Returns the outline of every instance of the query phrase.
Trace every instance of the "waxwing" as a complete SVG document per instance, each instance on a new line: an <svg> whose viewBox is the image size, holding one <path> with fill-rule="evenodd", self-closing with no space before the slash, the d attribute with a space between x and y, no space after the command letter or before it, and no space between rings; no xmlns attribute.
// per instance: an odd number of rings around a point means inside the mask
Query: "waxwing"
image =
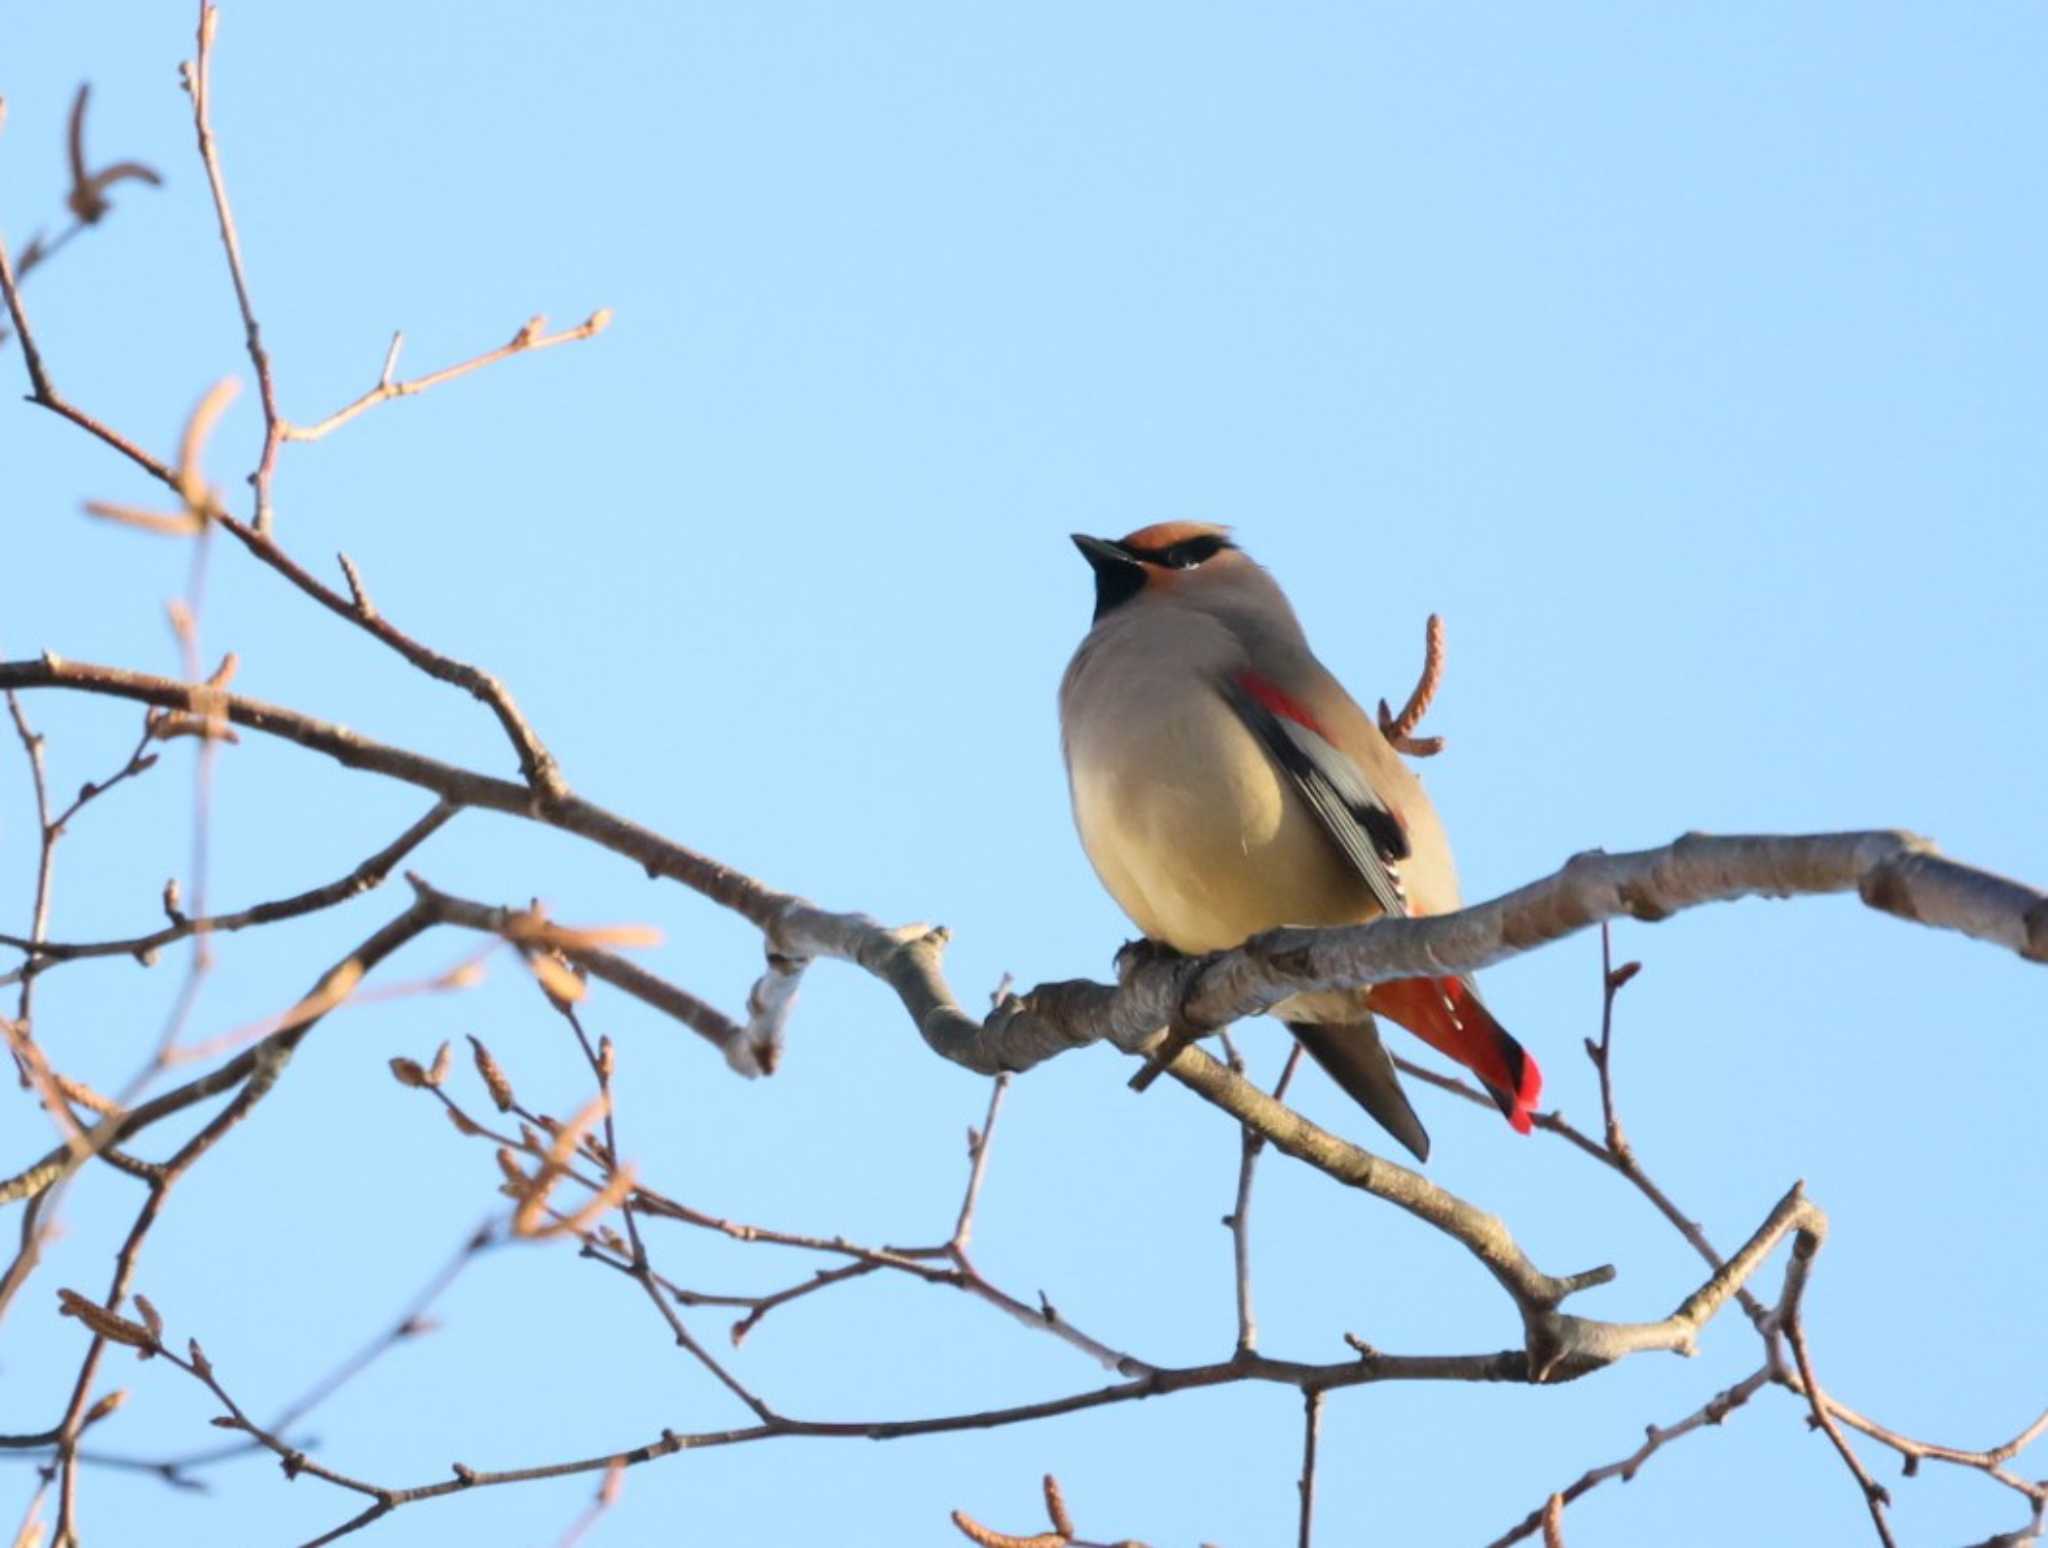
<svg viewBox="0 0 2048 1548"><path fill-rule="evenodd" d="M1368 716L1313 655L1288 600L1270 575L1233 544L1225 527L1168 521L1111 541L1077 534L1073 540L1095 573L1094 623L1069 664L1059 691L1062 739L1076 825L1088 857L1111 896L1148 939L1189 955L1227 948L1271 927L1351 924L1386 914L1435 914L1459 907L1455 868L1441 824L1420 783ZM1273 1009L1327 1073L1420 1160L1430 1145L1378 1035L1373 1012L1392 1019L1476 1074L1516 1130L1527 1133L1542 1081L1537 1064L1488 1012L1467 975L1296 995Z"/></svg>

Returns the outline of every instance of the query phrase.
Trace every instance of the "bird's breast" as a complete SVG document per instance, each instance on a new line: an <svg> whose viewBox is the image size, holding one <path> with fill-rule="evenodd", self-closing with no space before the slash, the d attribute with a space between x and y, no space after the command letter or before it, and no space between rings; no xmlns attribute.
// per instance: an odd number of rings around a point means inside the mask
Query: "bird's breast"
<svg viewBox="0 0 2048 1548"><path fill-rule="evenodd" d="M1174 709L1168 696L1106 695L1083 725L1069 727L1067 754L1075 818L1085 850L1107 889L1144 934L1188 953L1230 948L1257 932L1282 925L1354 922L1371 916L1375 907L1363 883L1349 870L1308 809L1219 692L1181 693Z"/></svg>

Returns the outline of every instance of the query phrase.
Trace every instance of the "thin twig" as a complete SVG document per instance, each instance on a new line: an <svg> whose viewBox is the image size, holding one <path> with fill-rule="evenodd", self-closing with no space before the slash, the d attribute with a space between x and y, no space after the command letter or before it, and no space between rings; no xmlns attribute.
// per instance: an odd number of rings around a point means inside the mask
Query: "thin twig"
<svg viewBox="0 0 2048 1548"><path fill-rule="evenodd" d="M267 533L216 509L212 520L255 557L330 612L355 625L428 676L460 688L492 710L519 760L522 776L535 796L549 802L565 799L569 793L558 764L506 686L492 674L431 648L399 628L371 605L358 568L344 557L341 561L350 594L345 597L301 566Z"/></svg>
<svg viewBox="0 0 2048 1548"><path fill-rule="evenodd" d="M993 1079L988 1107L980 1131L969 1130L970 1171L949 1246L964 1251L971 1242L974 1218L987 1168L988 1155L1000 1109L1011 1079L1007 1073Z"/></svg>
<svg viewBox="0 0 2048 1548"><path fill-rule="evenodd" d="M1547 1529L1546 1522L1554 1507L1558 1512L1610 1478L1630 1482L1640 1468L1665 1446L1700 1428L1719 1425L1731 1411L1743 1405L1772 1378L1768 1363L1739 1382L1717 1394L1691 1414L1669 1426L1647 1425L1645 1441L1627 1456L1587 1471L1571 1484L1550 1496L1547 1502L1492 1542L1486 1548L1505 1548Z"/></svg>
<svg viewBox="0 0 2048 1548"><path fill-rule="evenodd" d="M88 805L129 780L142 775L158 761L155 754L147 752L152 736L147 726L119 769L104 779L86 782L68 807L52 815L43 736L31 728L14 694L7 694L8 708L30 767L39 837L39 851L29 937L1 939L35 952L45 938L50 917L56 847L69 826ZM69 1107L66 1083L49 1065L33 1042L33 980L25 971L21 974L16 1021L3 1028L22 1077L36 1086L63 1139L68 1161L82 1162L96 1152ZM40 1261L42 1248L55 1228L60 1191L35 1198L24 1211L17 1252L0 1278L0 1317L4 1314Z"/></svg>
<svg viewBox="0 0 2048 1548"><path fill-rule="evenodd" d="M41 942L0 933L0 943L30 951L30 962L21 970L24 978L36 976L63 962L106 956L130 956L147 965L161 948L198 933L227 933L298 917L349 901L381 885L397 865L453 817L459 808L448 801L439 801L391 842L334 880L288 897L262 902L238 911L199 918L181 917L163 929L140 936L94 942Z"/></svg>
<svg viewBox="0 0 2048 1548"><path fill-rule="evenodd" d="M1256 1164L1267 1143L1263 1134L1248 1125L1241 1130L1239 1175L1233 1208L1223 1223L1231 1231L1237 1312L1237 1349L1248 1354L1256 1349L1258 1334L1253 1300L1250 1231L1252 1188ZM1294 1042L1272 1093L1274 1102L1282 1102L1299 1065L1303 1045Z"/></svg>
<svg viewBox="0 0 2048 1548"><path fill-rule="evenodd" d="M191 97L198 150L211 192L220 235L242 322L246 348L256 375L264 423L264 438L256 469L249 477L255 496L255 528L267 534L272 527L271 486L278 450L283 437L272 367L251 298L237 230L210 121L212 94L210 64L219 15L215 6L202 0L199 10L195 61L183 67L186 86Z"/></svg>
<svg viewBox="0 0 2048 1548"><path fill-rule="evenodd" d="M1318 1443L1324 1397L1323 1388L1309 1388L1304 1395L1304 1431L1302 1472L1298 1486L1299 1498L1299 1521L1298 1540L1299 1548L1312 1548Z"/></svg>
<svg viewBox="0 0 2048 1548"><path fill-rule="evenodd" d="M127 1296L141 1249L175 1184L273 1088L300 1042L320 1019L317 1015L299 1025L272 1035L248 1053L184 1089L236 1090L228 1104L150 1175L148 1196L117 1255L111 1284L102 1305L116 1313ZM103 1333L95 1333L83 1361L62 1423L54 1461L59 1475L59 1502L54 1541L66 1544L77 1540L77 1442L83 1430L91 1384L108 1341ZM430 917L417 905L373 934L323 976L315 988L351 974L359 977L427 926ZM96 1125L91 1137L97 1145L111 1144L142 1123L155 1121L154 1104L108 1117Z"/></svg>
<svg viewBox="0 0 2048 1548"><path fill-rule="evenodd" d="M588 339L605 330L612 319L611 308L600 308L579 324L551 333L545 332L545 318L534 316L506 343L454 364L405 381L394 380L394 371L404 334L395 334L376 385L340 409L312 424L285 423L282 428L282 440L304 442L316 441L382 403L398 398L413 395L514 356Z"/></svg>
<svg viewBox="0 0 2048 1548"><path fill-rule="evenodd" d="M1803 1325L1803 1294L1815 1244L1803 1238L1795 1244L1779 1309L1779 1323L1791 1348L1808 1399L1814 1425L1825 1433L1858 1483L1880 1541L1888 1548L1896 1548L1885 1510L1890 1501L1888 1492L1872 1477L1842 1433L1814 1373Z"/></svg>

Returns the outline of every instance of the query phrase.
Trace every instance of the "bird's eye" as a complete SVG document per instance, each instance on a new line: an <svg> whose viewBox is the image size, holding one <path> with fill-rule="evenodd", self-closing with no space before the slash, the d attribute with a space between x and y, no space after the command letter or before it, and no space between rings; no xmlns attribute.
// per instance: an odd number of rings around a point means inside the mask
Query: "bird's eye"
<svg viewBox="0 0 2048 1548"><path fill-rule="evenodd" d="M1164 564L1177 569L1186 569L1198 566L1214 556L1224 545L1222 539L1212 535L1192 539L1172 546L1161 556Z"/></svg>

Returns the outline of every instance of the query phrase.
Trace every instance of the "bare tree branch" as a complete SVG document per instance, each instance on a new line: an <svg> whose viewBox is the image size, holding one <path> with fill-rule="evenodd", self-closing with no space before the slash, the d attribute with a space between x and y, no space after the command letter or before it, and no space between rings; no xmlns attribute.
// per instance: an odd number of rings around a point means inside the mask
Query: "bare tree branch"
<svg viewBox="0 0 2048 1548"><path fill-rule="evenodd" d="M1700 1428L1717 1425L1773 1379L1767 1363L1745 1379L1718 1393L1695 1412L1667 1427L1648 1425L1645 1442L1625 1458L1588 1470L1569 1486L1556 1493L1509 1531L1488 1544L1486 1548L1504 1548L1544 1530L1553 1507L1571 1503L1610 1478L1630 1482L1641 1467L1664 1446Z"/></svg>
<svg viewBox="0 0 2048 1548"><path fill-rule="evenodd" d="M306 915L350 900L380 886L396 866L450 820L459 808L442 800L396 838L337 879L289 897L263 902L239 911L197 918L181 915L161 930L134 937L96 942L51 942L0 934L0 943L29 952L29 962L18 972L26 980L59 963L97 957L125 955L147 964L162 947L200 933L227 933ZM2 983L13 975L0 976Z"/></svg>
<svg viewBox="0 0 2048 1548"><path fill-rule="evenodd" d="M1253 1180L1258 1159L1266 1145L1265 1135L1247 1126L1242 1132L1238 1183L1232 1212L1223 1219L1232 1236L1238 1328L1238 1349L1248 1354L1257 1347L1257 1326L1253 1303L1249 1230ZM1272 1093L1274 1102L1283 1102L1304 1050L1298 1042L1293 1043ZM1243 1065L1232 1049L1229 1066L1234 1074L1243 1076Z"/></svg>
<svg viewBox="0 0 2048 1548"><path fill-rule="evenodd" d="M513 356L588 339L603 331L613 318L610 308L600 308L582 323L551 333L545 332L545 318L536 316L528 320L510 341L468 359L408 380L396 380L394 374L404 334L395 334L386 355L377 384L341 409L310 425L284 424L281 437L288 441L317 441L380 403L419 393Z"/></svg>
<svg viewBox="0 0 2048 1548"><path fill-rule="evenodd" d="M351 594L345 598L295 562L269 535L217 509L211 517L250 553L330 612L354 624L428 676L461 688L489 708L499 721L518 758L523 777L537 798L556 801L568 794L559 766L505 685L489 673L430 648L397 627L370 605L356 566L343 560Z"/></svg>
<svg viewBox="0 0 2048 1548"><path fill-rule="evenodd" d="M1869 1473L1837 1425L1814 1373L1803 1326L1803 1294L1816 1241L1803 1240L1795 1244L1778 1313L1778 1322L1792 1349L1810 1407L1814 1425L1825 1433L1858 1483L1870 1513L1879 1540L1888 1548L1896 1546L1885 1512L1890 1495Z"/></svg>

